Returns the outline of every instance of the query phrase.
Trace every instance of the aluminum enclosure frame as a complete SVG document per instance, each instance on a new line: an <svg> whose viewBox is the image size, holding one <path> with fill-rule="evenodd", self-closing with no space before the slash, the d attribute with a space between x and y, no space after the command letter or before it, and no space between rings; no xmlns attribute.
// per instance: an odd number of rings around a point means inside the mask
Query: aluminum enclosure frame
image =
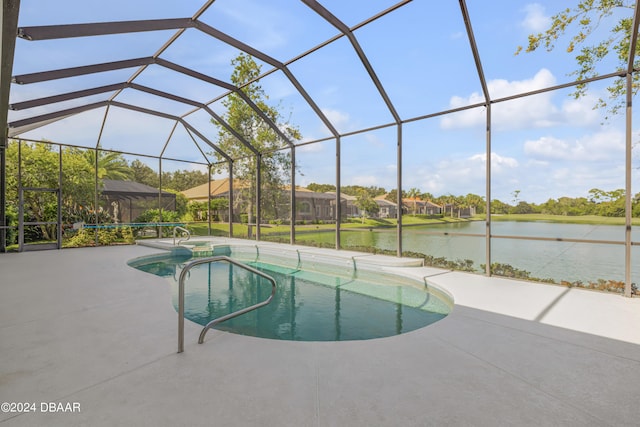
<svg viewBox="0 0 640 427"><path fill-rule="evenodd" d="M5 231L2 227L5 223L5 148L9 137L18 137L24 132L92 109L105 108L105 122L110 107L123 108L173 121L175 127L180 123L195 142L194 135L218 153L228 164L231 178L234 160L188 121L188 116L197 111L204 111L249 150L260 168L262 155L268 154L258 150L211 109L210 105L232 93L237 94L275 133L284 144L282 149L290 150L292 163L290 174L291 231L290 242L295 244L295 194L296 148L301 145L294 142L238 87L161 58L162 53L188 29L195 29L225 44L257 58L274 68L260 75L263 77L280 70L329 131L331 138L312 141L304 141L304 145L325 140L334 140L336 147L336 216L335 247L340 250L341 216L340 190L342 173L342 138L376 129L396 127L396 135L398 207L402 205L403 124L467 109L481 107L486 109L486 212L485 242L486 276L491 274L491 240L497 238L517 238L513 236L493 236L491 230L491 190L492 104L578 85L578 81L498 99L491 98L472 26L472 21L465 0L458 0L460 10L484 99L482 103L421 116L406 118L401 117L363 49L360 45L354 31L410 3L410 0L404 0L350 28L316 0L300 0L304 5L339 31L338 35L330 38L314 48L286 62L280 61L253 47L248 45L201 21L200 17L215 1L209 0L190 18L180 18L90 23L66 25L17 27L19 0L4 0L2 15L2 66L0 70L0 126L3 130L0 141L0 247L5 248ZM393 118L393 122L366 129L341 134L335 126L290 70L289 66L300 58L317 51L343 37L347 39ZM15 76L11 77L16 36L31 41L60 39L74 37L96 37L115 34L129 34L161 30L175 30L174 35L151 56ZM631 187L632 127L632 77L638 70L634 68L639 19L639 0L636 0L633 19L632 40L627 69L581 81L580 84L616 77L625 77L627 94L625 141L625 208L625 296L631 296L631 211L632 191ZM9 105L9 83L27 84L125 68L137 68L125 82L84 89L16 103ZM152 64L228 90L225 94L203 103L139 84L134 81ZM118 96L125 90L141 91L162 98L182 103L194 108L178 116L117 101ZM110 97L106 100L7 123L8 110L23 110L110 92ZM261 204L260 173L257 178L257 199L256 238L260 240ZM397 255L402 255L402 212L398 208L396 237Z"/></svg>

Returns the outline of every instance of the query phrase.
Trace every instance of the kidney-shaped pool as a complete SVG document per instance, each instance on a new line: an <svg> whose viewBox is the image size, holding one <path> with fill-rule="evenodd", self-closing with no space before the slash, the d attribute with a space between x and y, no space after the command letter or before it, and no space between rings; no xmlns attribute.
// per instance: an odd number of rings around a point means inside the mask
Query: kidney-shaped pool
<svg viewBox="0 0 640 427"><path fill-rule="evenodd" d="M425 282L382 272L357 268L350 260L324 259L319 262L310 258L271 256L254 254L229 246L216 246L207 255L227 255L263 272L274 278L277 284L274 298L268 305L217 325L215 329L264 338L301 341L334 341L371 339L401 334L427 326L447 316L453 305L451 299L443 292L430 286ZM271 295L271 283L258 275L227 262L219 261L195 266L188 271L185 283L185 318L204 326L214 319L263 301ZM129 265L140 270L168 278L173 284L173 303L177 310L178 278L182 269L193 259L199 259L183 252L133 259Z"/></svg>

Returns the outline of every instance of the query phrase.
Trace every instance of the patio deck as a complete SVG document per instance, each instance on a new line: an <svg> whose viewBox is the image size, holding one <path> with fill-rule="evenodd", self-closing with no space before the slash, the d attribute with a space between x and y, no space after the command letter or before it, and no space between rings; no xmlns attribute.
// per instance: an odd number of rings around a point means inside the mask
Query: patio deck
<svg viewBox="0 0 640 427"><path fill-rule="evenodd" d="M199 326L186 321L185 352L177 355L177 315L172 305L168 281L126 266L126 260L159 251L143 246L120 246L0 255L0 402L31 402L36 404L36 413L0 413L1 426L149 425L284 426L494 426L498 425L537 426L637 426L640 420L640 299L419 267L388 267L416 277L425 276L454 295L457 305L448 317L428 327L395 337L357 342L295 342L260 339L211 330L204 345L197 345ZM80 412L56 413L40 411L43 402L80 404Z"/></svg>

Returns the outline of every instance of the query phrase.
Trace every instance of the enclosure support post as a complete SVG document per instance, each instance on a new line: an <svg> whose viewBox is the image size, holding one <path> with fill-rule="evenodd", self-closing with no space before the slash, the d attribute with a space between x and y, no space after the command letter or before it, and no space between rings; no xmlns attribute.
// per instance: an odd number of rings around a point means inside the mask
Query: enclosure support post
<svg viewBox="0 0 640 427"><path fill-rule="evenodd" d="M159 215L158 222L161 223L163 222L162 199L162 158L159 158L159 174L158 172L159 177L158 200L158 209ZM157 225L157 237L162 239L162 227L159 225Z"/></svg>
<svg viewBox="0 0 640 427"><path fill-rule="evenodd" d="M633 153L632 134L632 110L633 88L633 77L637 45L637 41L640 22L640 12L638 9L638 1L634 10L634 15L629 45L629 54L627 66L626 85L626 125L625 136L626 140L625 169L625 272L625 289L624 294L627 298L632 296L631 258L632 218L632 157Z"/></svg>
<svg viewBox="0 0 640 427"><path fill-rule="evenodd" d="M208 230L207 236L211 236L211 182L211 164L209 164L207 168L208 176L208 185L207 208Z"/></svg>
<svg viewBox="0 0 640 427"><path fill-rule="evenodd" d="M491 103L487 103L486 122L486 179L486 203L485 207L486 211L485 246L486 260L485 272L487 276L491 276L491 194L491 118Z"/></svg>
<svg viewBox="0 0 640 427"><path fill-rule="evenodd" d="M491 214L490 210L491 198L491 105L491 98L481 62L479 53L472 28L471 21L465 0L459 0L459 3L465 24L470 46L472 51L480 84L481 84L486 106L486 162L485 160L486 170L485 180L486 186L486 215L485 244L486 266L485 271L487 276L491 276Z"/></svg>
<svg viewBox="0 0 640 427"><path fill-rule="evenodd" d="M18 245L19 243L18 251L22 252L24 248L24 200L22 184L22 159L21 155L22 151L22 141L18 140L18 204Z"/></svg>
<svg viewBox="0 0 640 427"><path fill-rule="evenodd" d="M632 297L631 257L632 219L632 181L631 177L632 165L632 115L633 75L627 72L626 81L626 127L625 136L626 140L625 171L625 282L624 297Z"/></svg>
<svg viewBox="0 0 640 427"><path fill-rule="evenodd" d="M400 122L397 129L397 182L396 186L397 190L397 213L396 211L397 219L397 256L401 258L403 249L402 246L402 125Z"/></svg>
<svg viewBox="0 0 640 427"><path fill-rule="evenodd" d="M6 213L6 149L8 145L8 131L7 124L9 104L9 97L13 67L20 2L19 0L5 0L0 11L0 31L1 35L0 54L0 172L0 251L6 250Z"/></svg>
<svg viewBox="0 0 640 427"><path fill-rule="evenodd" d="M230 159L228 162L229 174L229 196L228 205L229 237L232 238L233 236L233 163Z"/></svg>
<svg viewBox="0 0 640 427"><path fill-rule="evenodd" d="M98 162L99 148L100 150L102 136L104 131L109 112L110 105L106 105L105 112L102 121L96 144L95 150L94 177L94 199L95 203L94 208L95 223L96 227L94 231L95 246L98 246L98 215L99 193L100 188L98 179Z"/></svg>
<svg viewBox="0 0 640 427"><path fill-rule="evenodd" d="M94 181L95 185L94 190L94 198L95 202L94 211L95 223L96 227L94 230L94 241L96 248L99 242L98 238L99 206L99 187L98 168L99 164L98 159L100 152L98 146L95 150L94 165Z"/></svg>
<svg viewBox="0 0 640 427"><path fill-rule="evenodd" d="M260 241L260 231L261 213L262 215L261 208L262 193L261 188L261 173L262 155L257 153L256 158L256 216L255 220L256 228L255 237L256 241Z"/></svg>
<svg viewBox="0 0 640 427"><path fill-rule="evenodd" d="M296 207L296 193L295 195L296 183L295 177L296 169L296 156L295 147L293 144L291 147L291 182L290 205L290 244L295 244L295 229Z"/></svg>
<svg viewBox="0 0 640 427"><path fill-rule="evenodd" d="M63 151L62 145L59 145L59 162L57 198L57 231L56 235L57 239L57 249L62 249L62 214L61 210L62 206L62 193L63 173L62 171L63 161L62 157Z"/></svg>
<svg viewBox="0 0 640 427"><path fill-rule="evenodd" d="M337 250L341 249L340 234L342 210L341 205L341 193L340 189L341 183L341 139L339 135L336 139L336 205L336 227L335 246Z"/></svg>

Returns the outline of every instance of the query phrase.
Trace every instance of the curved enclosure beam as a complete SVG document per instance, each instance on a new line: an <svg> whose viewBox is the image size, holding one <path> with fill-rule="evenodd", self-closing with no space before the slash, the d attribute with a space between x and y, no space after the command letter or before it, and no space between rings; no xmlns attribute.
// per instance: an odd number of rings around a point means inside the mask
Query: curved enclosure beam
<svg viewBox="0 0 640 427"><path fill-rule="evenodd" d="M207 112L212 118L222 125L226 129L244 145L255 154L258 154L258 150L245 139L206 105L193 100L134 83L123 82L115 84L79 91L26 101L10 105L10 110L21 110L79 98L97 94L130 88L160 97L200 108Z"/></svg>
<svg viewBox="0 0 640 427"><path fill-rule="evenodd" d="M13 82L20 84L28 84L77 76L145 65L156 64L166 68L237 93L276 133L282 139L290 146L293 145L289 139L278 127L244 92L233 85L160 58L147 57L135 59L98 64L13 76ZM118 91L129 87L203 109L207 106L202 103L129 82L117 84L79 91L13 104L11 109L20 110L48 104L111 91ZM258 152L253 145L240 136L237 131L230 132L254 153ZM219 122L227 129L231 129L218 115L215 120ZM209 115L211 110L207 108Z"/></svg>
<svg viewBox="0 0 640 427"><path fill-rule="evenodd" d="M78 114L87 111L103 107L109 104L107 100L81 106L36 116L8 123L8 128L18 128L29 125L36 124L70 116Z"/></svg>
<svg viewBox="0 0 640 427"><path fill-rule="evenodd" d="M31 41L94 36L173 29L184 29L196 26L196 22L190 18L112 22L50 26L22 27L18 29L18 36ZM153 57L143 58L136 60L122 61L53 71L13 77L15 83L23 84L93 73L137 66L144 67L154 63L197 78L239 93L242 97L251 107L289 146L293 145L290 139L251 101L236 87L172 63L161 59L154 55ZM258 51L198 21L197 26L208 34L214 34L221 40L227 42L238 43L243 46L243 50L263 60L266 56ZM276 63L283 66L272 58L268 58L268 63ZM136 74L130 80L134 79Z"/></svg>
<svg viewBox="0 0 640 427"><path fill-rule="evenodd" d="M330 131L334 137L338 137L338 132L333 125L311 97L287 67L283 63L260 51L200 21L196 21L195 27L206 34L234 47L259 59L282 71L299 93L311 107L316 114ZM289 145L292 145L286 137L285 140L289 142Z"/></svg>
<svg viewBox="0 0 640 427"><path fill-rule="evenodd" d="M46 122L50 122L75 115L87 111L103 107L108 105L130 110L149 115L155 116L174 121L179 122L195 134L228 161L232 159L215 144L209 140L196 129L188 123L182 118L158 111L115 101L106 101L106 100L78 107L62 110L9 123L9 128L18 128Z"/></svg>
<svg viewBox="0 0 640 427"><path fill-rule="evenodd" d="M182 118L178 118L178 121L187 129L192 132L196 135L211 147L224 158L227 162L232 162L231 156L229 156L216 145L209 140L190 124Z"/></svg>
<svg viewBox="0 0 640 427"><path fill-rule="evenodd" d="M302 0L302 2L341 32L348 38L375 86L383 99L394 119L396 124L400 124L402 120L374 70L367 57L357 40L357 39L348 26L344 23L318 2L314 0Z"/></svg>
<svg viewBox="0 0 640 427"><path fill-rule="evenodd" d="M29 84L90 74L117 70L121 69L153 64L156 60L152 57L139 58L91 65L39 72L13 76L12 82L19 84Z"/></svg>
<svg viewBox="0 0 640 427"><path fill-rule="evenodd" d="M111 22L106 22L62 25L22 27L18 28L17 36L30 41L46 40L94 36L128 33L177 29L193 27L194 23L191 18L176 18L172 19L146 20Z"/></svg>
<svg viewBox="0 0 640 427"><path fill-rule="evenodd" d="M127 84L123 82L115 84L102 86L89 89L71 92L48 97L41 98L10 104L9 108L14 111L18 111L32 108L85 97L118 90L126 88Z"/></svg>

